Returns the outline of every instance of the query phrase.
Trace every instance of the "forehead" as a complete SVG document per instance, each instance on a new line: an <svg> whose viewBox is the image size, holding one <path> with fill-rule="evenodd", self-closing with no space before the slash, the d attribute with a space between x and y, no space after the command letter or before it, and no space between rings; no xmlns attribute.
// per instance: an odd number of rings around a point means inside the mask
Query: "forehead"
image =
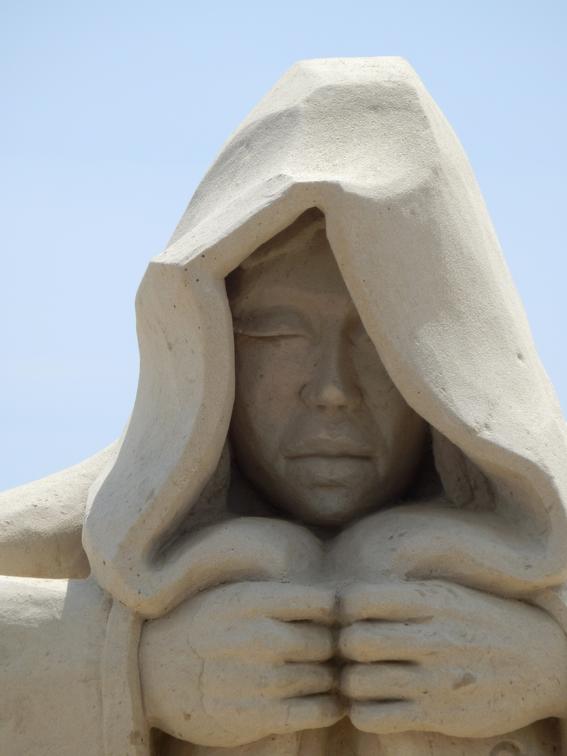
<svg viewBox="0 0 567 756"><path fill-rule="evenodd" d="M258 249L240 268L233 272L227 281L227 290L233 309L254 308L276 304L292 303L298 306L311 306L322 302L346 305L352 303L327 238L322 217L302 218L269 242Z"/></svg>

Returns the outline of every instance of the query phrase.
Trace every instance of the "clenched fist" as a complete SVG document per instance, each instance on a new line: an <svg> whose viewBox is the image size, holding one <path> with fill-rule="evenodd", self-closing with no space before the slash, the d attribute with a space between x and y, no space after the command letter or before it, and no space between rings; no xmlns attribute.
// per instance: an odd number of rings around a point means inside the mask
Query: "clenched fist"
<svg viewBox="0 0 567 756"><path fill-rule="evenodd" d="M339 651L348 663L341 670L340 690L350 702L349 715L354 727L367 732L381 734L410 731L428 731L459 737L478 738L504 734L549 717L564 717L567 710L567 638L555 621L543 611L520 601L498 597L443 581L432 580L383 584L355 584L343 594L341 615L344 625L339 638Z"/></svg>
<svg viewBox="0 0 567 756"><path fill-rule="evenodd" d="M333 692L336 686L336 667L328 663L335 653L331 624L334 620L335 592L329 589L274 582L242 582L211 589L188 600L164 618L146 623L141 639L140 658L145 707L150 724L179 738L200 745L230 747L252 742L272 734L280 734L331 726L343 716L341 704Z"/></svg>

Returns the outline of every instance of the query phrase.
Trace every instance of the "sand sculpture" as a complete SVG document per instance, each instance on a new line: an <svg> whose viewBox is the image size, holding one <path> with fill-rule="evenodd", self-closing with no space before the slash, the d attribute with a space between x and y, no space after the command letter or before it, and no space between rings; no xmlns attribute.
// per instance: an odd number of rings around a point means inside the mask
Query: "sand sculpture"
<svg viewBox="0 0 567 756"><path fill-rule="evenodd" d="M567 717L567 519L567 440L562 412L534 348L526 320L469 164L455 136L410 66L399 58L311 60L294 66L241 125L204 178L165 251L151 262L138 292L137 311L141 367L136 403L122 439L77 467L1 495L0 614L2 665L0 752L7 755L158 756L422 755L499 756L567 753L562 721Z"/></svg>

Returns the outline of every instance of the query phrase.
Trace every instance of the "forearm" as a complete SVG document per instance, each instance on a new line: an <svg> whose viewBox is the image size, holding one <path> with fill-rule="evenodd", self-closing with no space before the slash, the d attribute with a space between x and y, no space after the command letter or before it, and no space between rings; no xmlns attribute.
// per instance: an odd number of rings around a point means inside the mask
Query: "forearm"
<svg viewBox="0 0 567 756"><path fill-rule="evenodd" d="M102 721L100 665L110 601L93 580L66 581L8 577L0 577L0 636L2 648L0 698L0 752L5 756L51 754L59 756L100 756L102 752Z"/></svg>

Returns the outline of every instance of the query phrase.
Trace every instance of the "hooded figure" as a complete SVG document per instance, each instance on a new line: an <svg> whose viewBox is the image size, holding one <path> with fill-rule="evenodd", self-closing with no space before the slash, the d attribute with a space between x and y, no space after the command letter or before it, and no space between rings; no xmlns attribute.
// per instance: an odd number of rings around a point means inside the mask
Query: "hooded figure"
<svg viewBox="0 0 567 756"><path fill-rule="evenodd" d="M454 134L407 62L394 58L309 61L295 65L253 111L224 148L193 197L165 252L151 262L136 299L141 374L133 413L121 441L100 460L75 474L63 507L82 513L90 482L82 539L91 574L87 584L99 612L105 615L101 716L105 754L149 752L148 718L143 709L137 651L143 627L154 627L231 583L309 584L331 592L342 608L319 623L346 627L355 620L394 619L370 613L368 593L362 600L364 612L352 615L358 583L458 589L472 607L480 594L545 618L556 627L567 625L562 587L567 579L567 437L559 404L536 353L528 326L472 171ZM425 481L395 492L402 503L373 512L357 526L329 531L287 522L255 488L254 473L240 476L239 448L231 454L227 441L235 397L234 325L225 282L251 269L253 257L269 255L305 230L322 232L364 329L403 403L428 427L420 471ZM513 717L523 691L511 687L509 728L478 737L457 723L458 691L476 682L465 668L449 695L444 716L434 722L390 714L390 724L376 729L369 708L354 708L353 727L336 715L337 725L318 729L316 723L249 742L195 739L202 747L162 741L160 754L436 754L440 756L557 753L561 740L555 721L536 714L524 722ZM19 522L6 537L5 574L61 578L66 568L25 566L20 544L35 537L20 515L55 485L40 483L6 499ZM58 562L85 564L76 540L77 514L68 515L73 527L53 526ZM431 616L414 613L396 620L427 622ZM398 704L400 696L381 696L382 705ZM83 577L84 566L68 572L67 577ZM182 737L183 727L171 726L168 731ZM468 718L483 717L483 712L471 709ZM556 676L567 679L567 667Z"/></svg>

